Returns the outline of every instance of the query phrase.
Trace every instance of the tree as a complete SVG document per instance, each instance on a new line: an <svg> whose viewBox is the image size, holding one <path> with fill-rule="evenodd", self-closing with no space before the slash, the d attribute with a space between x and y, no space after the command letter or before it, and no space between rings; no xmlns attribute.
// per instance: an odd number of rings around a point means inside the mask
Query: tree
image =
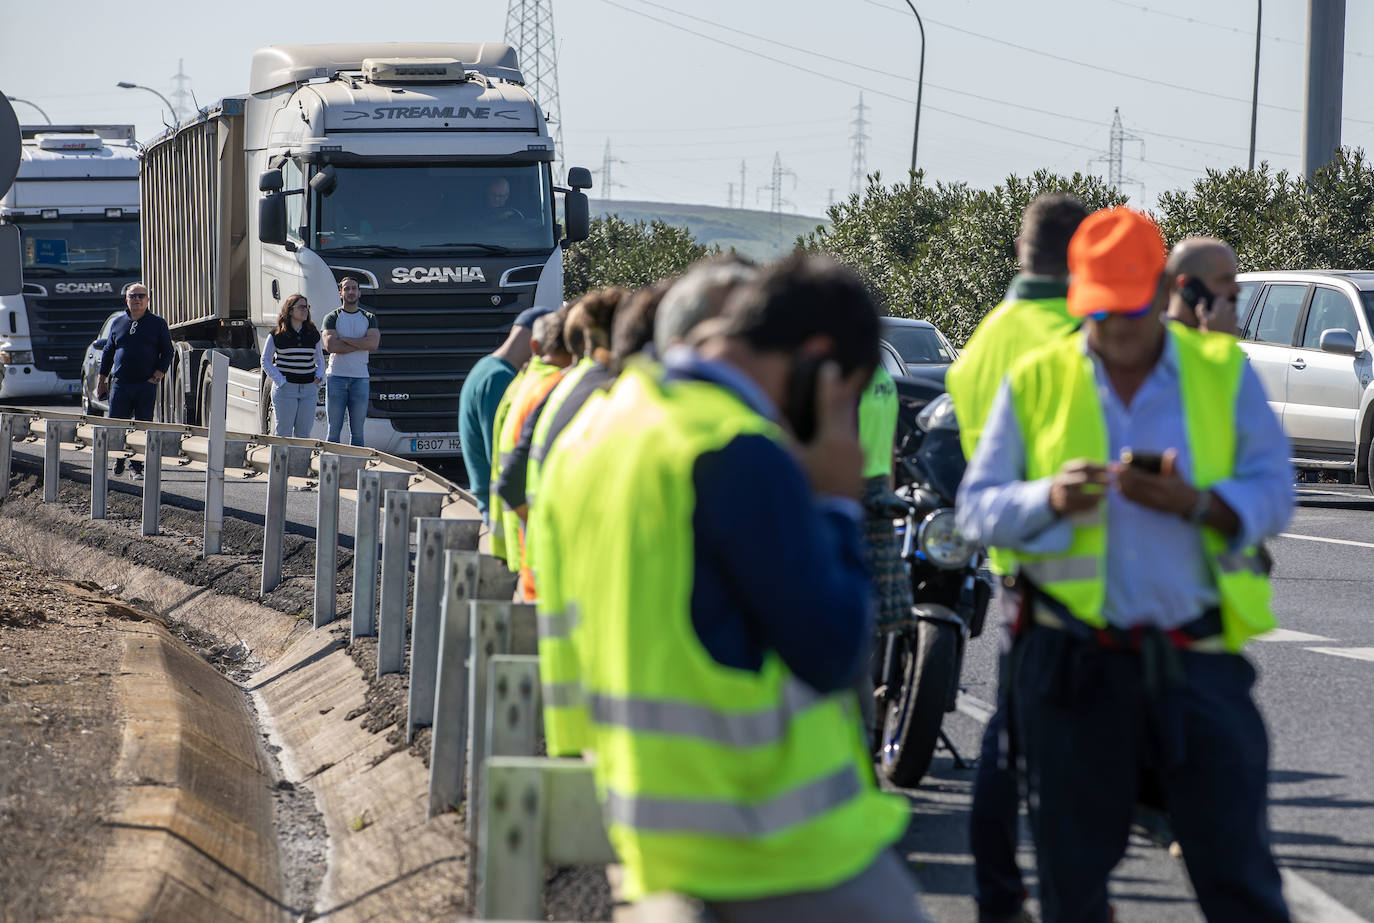
<svg viewBox="0 0 1374 923"><path fill-rule="evenodd" d="M563 259L565 296L572 299L594 288L611 285L637 288L680 273L693 263L719 250L699 243L687 229L655 220L648 224L641 221L630 223L613 215L593 219L588 239L567 246Z"/></svg>
<svg viewBox="0 0 1374 923"><path fill-rule="evenodd" d="M1042 170L1025 179L1013 175L991 190L971 190L964 184L924 186L924 173L913 174L909 183L884 188L878 175L872 176L862 199L854 195L829 210L832 224L797 242L800 246L823 250L855 268L872 286L888 314L928 319L957 343L964 342L984 315L1000 301L1017 269L1014 243L1023 211L1034 196L1051 191L1073 192L1092 210L1122 203L1125 199L1098 178L1076 174L1068 178Z"/></svg>

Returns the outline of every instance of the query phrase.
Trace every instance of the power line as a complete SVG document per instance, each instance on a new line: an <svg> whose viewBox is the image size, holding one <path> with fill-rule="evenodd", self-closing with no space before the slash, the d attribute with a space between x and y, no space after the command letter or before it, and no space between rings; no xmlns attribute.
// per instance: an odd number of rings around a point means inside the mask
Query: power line
<svg viewBox="0 0 1374 923"><path fill-rule="evenodd" d="M600 198L604 201L610 201L612 197L612 190L616 187L624 188L624 184L614 181L612 174L612 166L617 163L622 164L626 163L619 158L613 157L611 151L611 141L607 137L604 149L602 167L598 170L592 172L600 174L601 180L600 187L602 194Z"/></svg>
<svg viewBox="0 0 1374 923"><path fill-rule="evenodd" d="M549 123L555 149L555 177L562 177L564 150L557 70L557 49L551 0L509 0L505 29L506 42L515 48L526 85L542 109Z"/></svg>
<svg viewBox="0 0 1374 923"><path fill-rule="evenodd" d="M174 84L174 88L170 95L175 117L178 122L185 119L195 110L193 94L189 90L190 78L184 73L184 59L178 58L178 71L171 79Z"/></svg>
<svg viewBox="0 0 1374 923"><path fill-rule="evenodd" d="M1199 25L1234 33L1248 40L1253 37L1253 31L1239 27L1215 22L1151 7L1131 0L1108 0L1123 7L1145 13L1184 22L1193 25ZM1302 47L1306 45L1304 41L1274 34L1261 35L1271 41ZM1362 52L1346 50L1344 55L1364 58L1372 56Z"/></svg>
<svg viewBox="0 0 1374 923"><path fill-rule="evenodd" d="M1118 108L1114 108L1114 116L1111 128L1108 152L1089 161L1089 166L1097 162L1106 162L1108 169L1108 185L1119 194L1123 185L1142 185L1142 199L1144 186L1136 179L1125 176L1123 172L1124 148L1126 143L1138 143L1140 147L1140 158L1144 160L1144 142L1140 137L1126 132Z"/></svg>

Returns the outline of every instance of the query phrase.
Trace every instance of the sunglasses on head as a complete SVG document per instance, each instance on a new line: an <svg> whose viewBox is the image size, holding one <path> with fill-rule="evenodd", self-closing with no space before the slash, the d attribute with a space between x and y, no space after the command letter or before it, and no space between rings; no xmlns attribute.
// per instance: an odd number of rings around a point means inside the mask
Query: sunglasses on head
<svg viewBox="0 0 1374 923"><path fill-rule="evenodd" d="M1129 318L1138 318L1147 314L1153 306L1151 302L1137 309L1126 311L1100 311L1089 314L1088 318L1099 323L1112 316L1117 316Z"/></svg>

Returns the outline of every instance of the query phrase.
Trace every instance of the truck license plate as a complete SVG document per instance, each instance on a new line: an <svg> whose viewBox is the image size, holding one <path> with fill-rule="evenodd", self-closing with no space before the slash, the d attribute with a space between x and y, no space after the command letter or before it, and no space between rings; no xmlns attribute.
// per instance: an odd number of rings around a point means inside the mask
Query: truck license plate
<svg viewBox="0 0 1374 923"><path fill-rule="evenodd" d="M434 453L451 453L455 454L460 452L460 440L456 437L437 437L433 438L415 438L410 441L410 452L419 454Z"/></svg>

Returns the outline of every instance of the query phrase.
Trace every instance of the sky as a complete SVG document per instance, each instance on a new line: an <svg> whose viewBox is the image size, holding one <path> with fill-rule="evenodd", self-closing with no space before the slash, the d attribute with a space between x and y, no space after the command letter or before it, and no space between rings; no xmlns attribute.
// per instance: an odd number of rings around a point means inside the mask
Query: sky
<svg viewBox="0 0 1374 923"><path fill-rule="evenodd" d="M863 94L867 139L864 169L896 182L910 166L921 38L906 0L694 0L552 0L566 163L596 170L593 197L770 208L775 161L784 211L817 217L852 190L856 107ZM1189 186L1205 169L1244 165L1248 155L1256 0L916 0L927 38L917 161L931 180L991 187L1013 172L1104 172L1114 109L1133 140L1125 144L1124 191L1146 206L1167 190ZM252 52L263 45L326 42L504 39L509 0L471 0L463 4L412 0L382 16L375 4L352 0L306 5L242 0L228 7L169 0L137 0L134 6L92 0L34 3L10 1L0 31L0 90L40 105L54 121L133 122L141 139L160 131L166 107L151 92L115 88L122 79L170 94L180 65L200 105L246 91ZM1257 157L1290 172L1301 168L1307 2L1271 0L1264 5ZM1343 143L1361 148L1374 144L1373 47L1357 38L1374 34L1374 3L1350 0L1347 17ZM33 108L15 103L21 121L38 120ZM611 186L603 169L609 142Z"/></svg>

